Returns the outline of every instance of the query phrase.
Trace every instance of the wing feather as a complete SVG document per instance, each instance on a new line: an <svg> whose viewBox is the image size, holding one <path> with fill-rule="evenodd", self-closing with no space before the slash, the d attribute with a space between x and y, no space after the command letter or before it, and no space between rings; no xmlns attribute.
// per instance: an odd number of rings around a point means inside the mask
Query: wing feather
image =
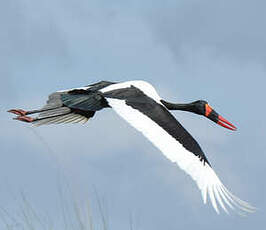
<svg viewBox="0 0 266 230"><path fill-rule="evenodd" d="M219 213L218 203L223 210L227 213L226 205L233 210L236 208L243 211L250 212L254 212L255 208L235 196L226 189L210 165L188 150L164 129L141 111L135 109L128 105L128 101L114 98L106 98L110 106L124 119L151 141L170 161L174 162L183 170L192 177L201 191L204 203L207 203L207 196L209 197L212 205L217 213Z"/></svg>

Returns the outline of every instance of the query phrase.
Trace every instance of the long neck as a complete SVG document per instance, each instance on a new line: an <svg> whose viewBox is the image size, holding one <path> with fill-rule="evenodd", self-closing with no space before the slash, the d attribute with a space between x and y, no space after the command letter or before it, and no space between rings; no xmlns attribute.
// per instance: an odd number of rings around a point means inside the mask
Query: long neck
<svg viewBox="0 0 266 230"><path fill-rule="evenodd" d="M195 112L195 105L193 103L181 104L176 104L164 101L165 100L161 100L162 104L166 106L168 108L166 109L173 110L180 110L184 111Z"/></svg>

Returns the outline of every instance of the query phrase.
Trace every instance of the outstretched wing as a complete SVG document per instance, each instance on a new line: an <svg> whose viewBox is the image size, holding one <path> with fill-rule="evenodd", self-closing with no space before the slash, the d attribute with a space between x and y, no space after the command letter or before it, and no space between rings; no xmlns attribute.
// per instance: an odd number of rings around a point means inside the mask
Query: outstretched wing
<svg viewBox="0 0 266 230"><path fill-rule="evenodd" d="M79 94L71 94L72 91L67 92L56 92L50 95L49 96L47 103L39 112L38 116L34 119L32 123L36 126L47 124L73 123L83 123L87 122L89 118L93 117L96 111L91 111L87 109L84 109L84 105L88 99L88 95L87 97L85 93L80 93L86 90L78 90ZM82 105L78 109L79 103Z"/></svg>
<svg viewBox="0 0 266 230"><path fill-rule="evenodd" d="M73 90L62 92L57 92L50 95L46 105L39 114L39 115L33 122L34 125L52 124L65 123L75 123L80 122L84 123L90 118L94 116L95 112L109 106L108 105L102 94L97 91L93 91L89 89L73 89Z"/></svg>
<svg viewBox="0 0 266 230"><path fill-rule="evenodd" d="M47 102L45 106L41 109L30 111L26 111L19 109L10 110L10 112L14 113L19 116L15 119L31 123L36 126L47 124L72 123L76 123L80 122L83 123L87 122L90 118L94 116L95 112L109 106L106 101L100 92L92 90L90 90L90 87L85 87L83 88L73 89L69 90L61 91L56 92L50 95ZM33 114L38 114L38 116L36 117L27 116ZM96 87L94 84L92 87Z"/></svg>
<svg viewBox="0 0 266 230"><path fill-rule="evenodd" d="M217 202L227 214L228 213L226 205L232 209L236 208L240 211L252 212L255 209L247 203L241 200L228 191L224 186L211 167L206 157L198 144L195 140L170 113L164 106L146 95L140 90L133 86L122 89L118 89L107 92L103 94L108 103L117 113L145 136L171 161L177 163L177 165L193 178L201 191L204 202L205 204L207 201L207 195L208 195L213 206L217 213L219 213Z"/></svg>

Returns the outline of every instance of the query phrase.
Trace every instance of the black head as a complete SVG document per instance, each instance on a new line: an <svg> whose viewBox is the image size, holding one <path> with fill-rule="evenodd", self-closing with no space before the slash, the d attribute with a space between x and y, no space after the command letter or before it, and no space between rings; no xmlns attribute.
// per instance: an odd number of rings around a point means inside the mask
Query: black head
<svg viewBox="0 0 266 230"><path fill-rule="evenodd" d="M226 128L231 130L235 130L237 129L236 127L221 116L213 109L212 108L206 101L202 100L197 100L199 101L192 102L191 105L191 112L193 112L197 114L202 115L206 117L216 123Z"/></svg>
<svg viewBox="0 0 266 230"><path fill-rule="evenodd" d="M207 106L208 102L203 100L198 100L196 101L191 103L192 107L191 105L191 112L195 113L199 115L205 115L206 113L206 104Z"/></svg>

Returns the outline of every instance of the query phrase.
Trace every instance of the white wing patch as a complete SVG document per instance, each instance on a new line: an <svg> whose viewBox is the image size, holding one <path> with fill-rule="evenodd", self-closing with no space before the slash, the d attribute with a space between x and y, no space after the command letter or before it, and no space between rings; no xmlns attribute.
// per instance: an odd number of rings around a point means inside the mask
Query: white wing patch
<svg viewBox="0 0 266 230"><path fill-rule="evenodd" d="M201 191L204 203L206 204L208 195L214 209L219 213L217 202L224 211L228 214L227 206L240 214L244 212L254 212L255 208L235 196L226 189L212 168L206 163L205 164L197 157L192 153L187 150L177 141L162 128L149 118L140 112L127 105L123 100L108 98L106 98L109 104L117 113L145 136L171 161L176 163L179 167L192 177Z"/></svg>
<svg viewBox="0 0 266 230"><path fill-rule="evenodd" d="M149 83L141 80L138 80L134 81L128 81L121 83L114 84L104 88L99 91L103 93L110 91L118 89L127 88L132 86L132 85L139 89L154 100L159 104L165 106L160 102L161 98L160 97L153 86Z"/></svg>
<svg viewBox="0 0 266 230"><path fill-rule="evenodd" d="M68 89L62 90L57 91L57 93L69 92L69 91L76 90L86 90L90 88L91 88L91 86L87 86L85 87L72 88Z"/></svg>

